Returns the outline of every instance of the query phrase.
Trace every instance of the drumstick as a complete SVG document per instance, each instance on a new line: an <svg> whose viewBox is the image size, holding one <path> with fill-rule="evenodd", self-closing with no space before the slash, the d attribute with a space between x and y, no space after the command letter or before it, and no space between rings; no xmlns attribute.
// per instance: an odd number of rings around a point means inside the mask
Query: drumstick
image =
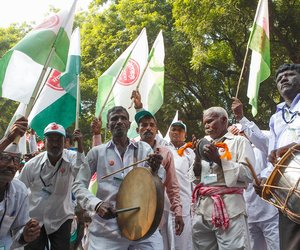
<svg viewBox="0 0 300 250"><path fill-rule="evenodd" d="M255 181L258 187L259 185L260 187L260 182L257 176L255 171L254 170L254 169L250 162L248 158L246 156L245 160L246 158L247 165L250 170Z"/></svg>
<svg viewBox="0 0 300 250"><path fill-rule="evenodd" d="M117 215L119 213L121 213L134 210L139 210L140 208L138 205L137 207L133 207L120 209L116 210Z"/></svg>
<svg viewBox="0 0 300 250"><path fill-rule="evenodd" d="M104 179L111 176L124 170L140 163L148 160L149 158L150 157L146 157L145 159L138 161L127 166L120 169L109 174L102 177L100 178L103 179Z"/></svg>

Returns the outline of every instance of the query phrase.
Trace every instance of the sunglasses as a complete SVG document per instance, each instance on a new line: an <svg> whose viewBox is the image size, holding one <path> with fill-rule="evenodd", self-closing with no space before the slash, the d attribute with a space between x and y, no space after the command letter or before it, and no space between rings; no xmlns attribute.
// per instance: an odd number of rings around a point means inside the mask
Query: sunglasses
<svg viewBox="0 0 300 250"><path fill-rule="evenodd" d="M2 161L6 164L10 163L12 160L14 164L20 164L22 161L22 157L21 159L20 155L13 156L13 155L7 153L1 152L0 153L0 161Z"/></svg>

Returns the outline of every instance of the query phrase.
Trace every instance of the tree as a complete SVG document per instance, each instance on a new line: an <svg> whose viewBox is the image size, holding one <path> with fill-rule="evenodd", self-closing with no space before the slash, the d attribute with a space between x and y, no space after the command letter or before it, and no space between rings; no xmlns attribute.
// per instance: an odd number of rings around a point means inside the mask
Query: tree
<svg viewBox="0 0 300 250"><path fill-rule="evenodd" d="M215 82L210 81L209 78L205 78L207 84L203 90L209 91L209 85L214 86L215 90L212 95L221 95L218 104L225 107L229 112L230 102L229 96L234 96L247 44L257 5L257 1L251 0L230 0L224 1L220 0L214 1L204 0L200 1L186 0L173 0L173 11L176 22L176 27L187 35L191 42L193 48L192 63L192 67L197 71L208 71L210 76L216 76ZM288 61L296 63L299 61L299 52L300 46L299 33L300 23L298 17L300 10L300 5L299 1L269 1L270 23L270 32L272 76L261 85L259 95L259 115L254 119L262 128L266 128L271 114L275 109L275 104L279 102L279 95L274 83L274 76L276 68L281 64ZM249 68L247 67L244 73L239 97L245 105L248 101L246 97L247 81L249 73ZM246 113L248 117L251 117L249 105L246 105ZM250 56L246 65L250 66Z"/></svg>

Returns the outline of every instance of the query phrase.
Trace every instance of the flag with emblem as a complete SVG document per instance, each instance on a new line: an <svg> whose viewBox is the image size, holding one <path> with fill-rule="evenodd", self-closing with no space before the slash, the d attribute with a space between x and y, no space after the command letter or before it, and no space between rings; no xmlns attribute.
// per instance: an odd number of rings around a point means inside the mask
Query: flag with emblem
<svg viewBox="0 0 300 250"><path fill-rule="evenodd" d="M141 96L141 100L143 104L143 108L149 111L154 114L159 110L163 103L164 83L164 59L165 55L163 38L162 31L160 31L155 40L148 56L147 64L143 73L141 77L140 82L138 88ZM128 138L134 138L138 136L136 129L137 125L135 121L131 122L131 127L128 133Z"/></svg>
<svg viewBox="0 0 300 250"><path fill-rule="evenodd" d="M147 63L148 51L148 43L145 27L138 37L98 79L98 93L95 114L98 118L101 112L102 126L106 128L107 120L107 113L109 109L115 106L121 106L128 108L131 104L131 98L132 91L136 89L137 84ZM134 118L135 108L128 109L128 110L131 122Z"/></svg>
<svg viewBox="0 0 300 250"><path fill-rule="evenodd" d="M250 36L248 44L249 47L252 51L249 79L248 83L247 96L249 99L249 103L252 107L252 113L254 117L257 113L257 109L258 95L260 83L267 79L270 75L270 52L269 29L268 0L260 0L257 9L254 22Z"/></svg>
<svg viewBox="0 0 300 250"><path fill-rule="evenodd" d="M72 5L69 11L63 10L51 16L46 19L32 30L18 43L3 56L0 60L0 96L27 104L31 97L35 87L42 73L44 66L47 63L49 67L56 69L61 72L65 71L69 46L70 38L72 31L74 17L74 13L77 0L75 0Z"/></svg>
<svg viewBox="0 0 300 250"><path fill-rule="evenodd" d="M43 139L43 130L50 122L55 122L67 128L74 123L76 115L77 87L79 83L78 78L80 71L81 60L80 53L80 35L79 28L76 28L72 34L66 70L62 75L58 70L53 70L38 98L28 118L30 127L34 129L39 136Z"/></svg>

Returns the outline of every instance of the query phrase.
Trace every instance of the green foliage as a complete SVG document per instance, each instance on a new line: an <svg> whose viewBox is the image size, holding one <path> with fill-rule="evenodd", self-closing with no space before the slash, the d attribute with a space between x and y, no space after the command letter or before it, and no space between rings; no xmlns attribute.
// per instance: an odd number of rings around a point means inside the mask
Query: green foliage
<svg viewBox="0 0 300 250"><path fill-rule="evenodd" d="M81 34L82 71L80 77L82 104L82 112L80 120L80 128L86 139L86 150L91 144L90 125L94 115L97 92L98 77L107 69L141 32L142 28L146 27L150 49L160 29L163 29L166 56L165 61L165 79L164 104L156 115L160 130L164 135L177 110L179 110L179 118L185 121L188 126L189 139L193 132L199 137L204 135L201 123L203 110L212 106L222 106L231 114L231 97L236 95L237 85L245 54L246 48L258 1L250 0L153 0L149 1L137 0L93 0L90 5L88 12L82 12L76 16L75 26L80 26ZM246 116L255 120L262 129L267 128L270 115L274 112L276 104L280 101L274 81L275 69L284 62L291 62L300 63L300 18L300 1L288 0L274 0L269 2L270 25L271 61L271 77L261 84L259 95L259 114L253 119L246 95L250 61L250 52L248 56L238 96L244 104ZM14 25L7 29L0 29L0 56L25 34L26 27ZM14 104L9 103L5 100L0 100L0 105L7 107L4 111L0 129L9 121L15 108ZM111 138L108 132L107 138Z"/></svg>

